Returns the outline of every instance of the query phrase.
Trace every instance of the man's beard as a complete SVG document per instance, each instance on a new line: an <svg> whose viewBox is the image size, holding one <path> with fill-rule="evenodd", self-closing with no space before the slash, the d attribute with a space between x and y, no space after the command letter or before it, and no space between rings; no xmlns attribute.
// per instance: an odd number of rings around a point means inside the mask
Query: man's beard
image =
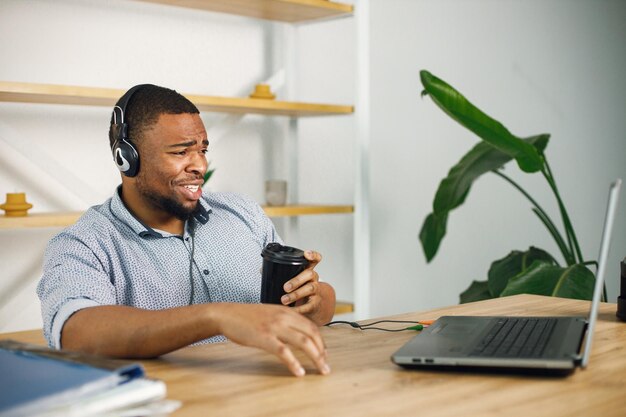
<svg viewBox="0 0 626 417"><path fill-rule="evenodd" d="M165 196L157 195L151 194L153 195L145 195L152 203L155 206L171 214L177 218L183 221L187 221L194 213L197 209L198 205L197 203L192 207L188 208L184 206L176 201L170 198Z"/></svg>
<svg viewBox="0 0 626 417"><path fill-rule="evenodd" d="M183 221L187 221L198 209L198 202L192 207L186 207L168 196L156 194L150 190L143 186L143 181L137 181L138 191L155 207L168 213Z"/></svg>

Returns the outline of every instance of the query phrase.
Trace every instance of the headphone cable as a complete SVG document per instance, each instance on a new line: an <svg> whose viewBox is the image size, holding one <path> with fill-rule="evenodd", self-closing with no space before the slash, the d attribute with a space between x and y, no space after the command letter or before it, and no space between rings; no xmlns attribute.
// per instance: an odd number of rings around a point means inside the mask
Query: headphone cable
<svg viewBox="0 0 626 417"><path fill-rule="evenodd" d="M193 225L190 224L189 228L189 232L191 239L190 261L189 268L189 276L191 291L190 289L190 294L189 305L192 305L194 296L194 291L193 268L193 263L195 247L195 231Z"/></svg>

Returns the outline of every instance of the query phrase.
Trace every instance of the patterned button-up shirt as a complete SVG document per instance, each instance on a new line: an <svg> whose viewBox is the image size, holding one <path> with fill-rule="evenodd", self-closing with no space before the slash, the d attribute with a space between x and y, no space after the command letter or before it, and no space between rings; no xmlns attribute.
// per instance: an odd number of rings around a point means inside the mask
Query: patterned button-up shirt
<svg viewBox="0 0 626 417"><path fill-rule="evenodd" d="M143 224L128 211L120 197L118 189L114 196L101 205L90 208L76 223L51 239L44 255L43 275L36 290L41 301L45 336L50 346L60 348L61 331L66 320L74 313L82 308L104 305L124 305L153 310L171 308L190 304L217 302L258 303L260 298L262 259L261 252L266 243L281 242L272 223L257 203L238 195L229 193L210 193L200 199L200 208L194 218L187 222L183 236L155 230ZM224 336L215 336L203 342L213 342L225 340Z"/></svg>

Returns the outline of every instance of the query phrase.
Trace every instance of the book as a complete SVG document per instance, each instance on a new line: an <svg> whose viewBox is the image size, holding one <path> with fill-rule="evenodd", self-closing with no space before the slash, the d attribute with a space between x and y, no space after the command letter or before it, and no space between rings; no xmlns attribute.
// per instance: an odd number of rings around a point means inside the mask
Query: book
<svg viewBox="0 0 626 417"><path fill-rule="evenodd" d="M95 416L102 417L110 415L121 417L126 415L133 416L165 415L170 413L180 406L180 401L165 400L166 386L162 381L145 378L136 378L126 383L121 384L109 389L85 396L78 401L50 408L38 415L38 417L72 417Z"/></svg>
<svg viewBox="0 0 626 417"><path fill-rule="evenodd" d="M144 378L144 370L142 364L110 359L80 353L55 350L9 340L0 340L0 417L41 415L47 413L59 415L93 415L104 411L137 405L165 398L166 388L163 382Z"/></svg>

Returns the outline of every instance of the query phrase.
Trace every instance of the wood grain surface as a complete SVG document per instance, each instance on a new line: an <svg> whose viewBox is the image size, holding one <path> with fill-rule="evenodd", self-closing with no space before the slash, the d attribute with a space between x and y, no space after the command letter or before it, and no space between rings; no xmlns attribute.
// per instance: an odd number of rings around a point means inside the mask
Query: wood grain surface
<svg viewBox="0 0 626 417"><path fill-rule="evenodd" d="M521 376L450 372L410 371L399 368L390 361L390 356L404 343L414 336L414 332L389 333L374 331L360 331L347 326L323 327L322 332L327 345L332 373L328 376L319 376L301 354L297 356L306 364L307 374L304 378L294 378L276 358L261 351L228 343L188 347L154 360L142 361L149 376L167 382L168 398L181 400L184 405L173 416L355 416L525 416L626 416L626 324L615 319L615 304L602 303L589 367L566 377ZM435 319L442 315L587 315L590 302L529 295L520 295L427 311L404 314L388 318L412 320ZM38 343L44 343L40 330L0 335L0 337Z"/></svg>

